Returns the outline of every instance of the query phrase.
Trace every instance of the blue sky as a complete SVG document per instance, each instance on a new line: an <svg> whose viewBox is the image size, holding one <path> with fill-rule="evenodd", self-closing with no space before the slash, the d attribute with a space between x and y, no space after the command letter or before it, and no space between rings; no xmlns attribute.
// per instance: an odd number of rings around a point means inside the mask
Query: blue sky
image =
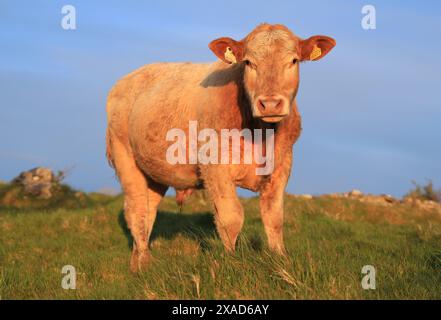
<svg viewBox="0 0 441 320"><path fill-rule="evenodd" d="M303 134L294 149L294 167L288 187L289 192L315 194L344 191L356 188L366 192L402 195L411 187L411 179L422 183L431 178L437 186L441 186L441 102L441 42L437 39L441 31L441 3L437 1L275 1L11 1L0 1L0 98L0 179L9 180L23 170L42 165L58 169L71 169L67 181L75 187L88 191L109 187L118 188L118 184L105 159L105 101L109 89L121 76L145 64L160 61L184 61L203 62L216 60L206 45L214 39L225 35L240 39L261 22L283 23L301 37L317 34L330 35L338 41L333 52L320 61L302 64L298 105L303 118ZM67 31L61 28L61 7L66 4L74 5L77 12L77 30ZM375 5L377 15L377 29L368 31L361 28L361 7L366 4Z"/></svg>

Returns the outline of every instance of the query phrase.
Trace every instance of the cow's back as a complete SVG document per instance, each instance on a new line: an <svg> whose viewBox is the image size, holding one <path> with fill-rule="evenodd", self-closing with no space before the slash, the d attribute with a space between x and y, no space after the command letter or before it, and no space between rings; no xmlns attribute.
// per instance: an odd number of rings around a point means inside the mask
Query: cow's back
<svg viewBox="0 0 441 320"><path fill-rule="evenodd" d="M168 101L173 102L171 97L175 97L175 99L183 99L178 97L189 93L189 91L197 90L199 78L203 78L211 66L207 64L175 63L159 63L146 65L130 73L119 80L111 90L108 96L106 112L107 110L108 122L110 127L116 130L118 135L127 135L128 118L133 109L135 102L143 95L145 100L150 99L150 102L140 108L152 109L153 114L157 111L155 106L158 106L157 102L164 103ZM174 107L179 109L179 106Z"/></svg>

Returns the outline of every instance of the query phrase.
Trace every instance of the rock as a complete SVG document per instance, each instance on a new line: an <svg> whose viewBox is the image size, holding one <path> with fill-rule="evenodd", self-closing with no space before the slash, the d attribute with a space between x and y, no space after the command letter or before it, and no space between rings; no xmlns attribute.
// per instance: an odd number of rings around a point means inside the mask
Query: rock
<svg viewBox="0 0 441 320"><path fill-rule="evenodd" d="M401 203L410 205L415 206L421 209L426 210L435 210L441 213L441 203L436 202L436 201L420 199L411 197L404 197L401 201Z"/></svg>
<svg viewBox="0 0 441 320"><path fill-rule="evenodd" d="M56 179L51 169L42 167L38 167L27 171L23 172L17 177L12 180L12 183L18 184L22 186L25 194L34 196L40 198L44 199L48 199L52 197L52 186Z"/></svg>
<svg viewBox="0 0 441 320"><path fill-rule="evenodd" d="M332 194L327 194L328 197L333 198L339 198L343 196L339 193L330 193Z"/></svg>
<svg viewBox="0 0 441 320"><path fill-rule="evenodd" d="M379 196L370 196L370 201L371 203L375 203L381 205L391 205L394 203L394 199L391 197L386 197L383 195Z"/></svg>
<svg viewBox="0 0 441 320"><path fill-rule="evenodd" d="M398 203L399 201L390 195L389 195L385 194L387 195L382 195L383 200L388 203Z"/></svg>
<svg viewBox="0 0 441 320"><path fill-rule="evenodd" d="M359 197L363 196L363 193L359 190L355 189L351 191L348 194L348 196L353 197Z"/></svg>
<svg viewBox="0 0 441 320"><path fill-rule="evenodd" d="M440 204L434 201L430 200L420 201L419 205L421 208L430 210L431 209L438 209L440 206Z"/></svg>

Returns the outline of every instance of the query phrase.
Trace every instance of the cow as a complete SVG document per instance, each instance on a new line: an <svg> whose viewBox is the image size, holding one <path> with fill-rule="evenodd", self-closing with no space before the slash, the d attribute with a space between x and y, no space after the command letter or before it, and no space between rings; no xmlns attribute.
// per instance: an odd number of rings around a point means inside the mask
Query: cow
<svg viewBox="0 0 441 320"><path fill-rule="evenodd" d="M159 204L169 187L175 188L180 196L189 189L205 188L213 205L214 216L217 232L227 252L234 252L237 237L244 223L244 212L236 192L236 186L260 193L260 211L270 250L283 255L285 251L283 239L284 193L292 168L293 146L301 134L301 119L295 102L299 84L299 63L306 60L315 61L326 56L337 43L329 36L316 35L302 40L285 26L264 23L258 26L240 41L225 36L210 42L209 47L219 60L212 63L157 63L146 65L125 76L114 85L109 94L106 108L108 121L106 130L107 158L119 178L124 194L124 216L133 237L133 247L129 268L134 272L144 269L152 258L149 248L149 241ZM262 165L253 159L252 163L172 163L166 160L166 153L172 142L165 138L171 128L178 128L187 133L190 121L197 121L198 128L210 128L219 132L223 129L272 129L274 141L274 169L265 175L256 174L255 168Z"/></svg>

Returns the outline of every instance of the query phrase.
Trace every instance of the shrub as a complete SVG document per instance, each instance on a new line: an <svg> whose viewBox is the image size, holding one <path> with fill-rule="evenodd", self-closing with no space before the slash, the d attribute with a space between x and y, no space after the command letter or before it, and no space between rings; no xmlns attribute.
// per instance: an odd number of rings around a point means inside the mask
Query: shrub
<svg viewBox="0 0 441 320"><path fill-rule="evenodd" d="M430 179L426 185L422 186L418 184L414 181L412 181L414 188L405 195L405 198L408 198L422 200L429 200L437 202L441 202L441 190L435 190L433 183Z"/></svg>

